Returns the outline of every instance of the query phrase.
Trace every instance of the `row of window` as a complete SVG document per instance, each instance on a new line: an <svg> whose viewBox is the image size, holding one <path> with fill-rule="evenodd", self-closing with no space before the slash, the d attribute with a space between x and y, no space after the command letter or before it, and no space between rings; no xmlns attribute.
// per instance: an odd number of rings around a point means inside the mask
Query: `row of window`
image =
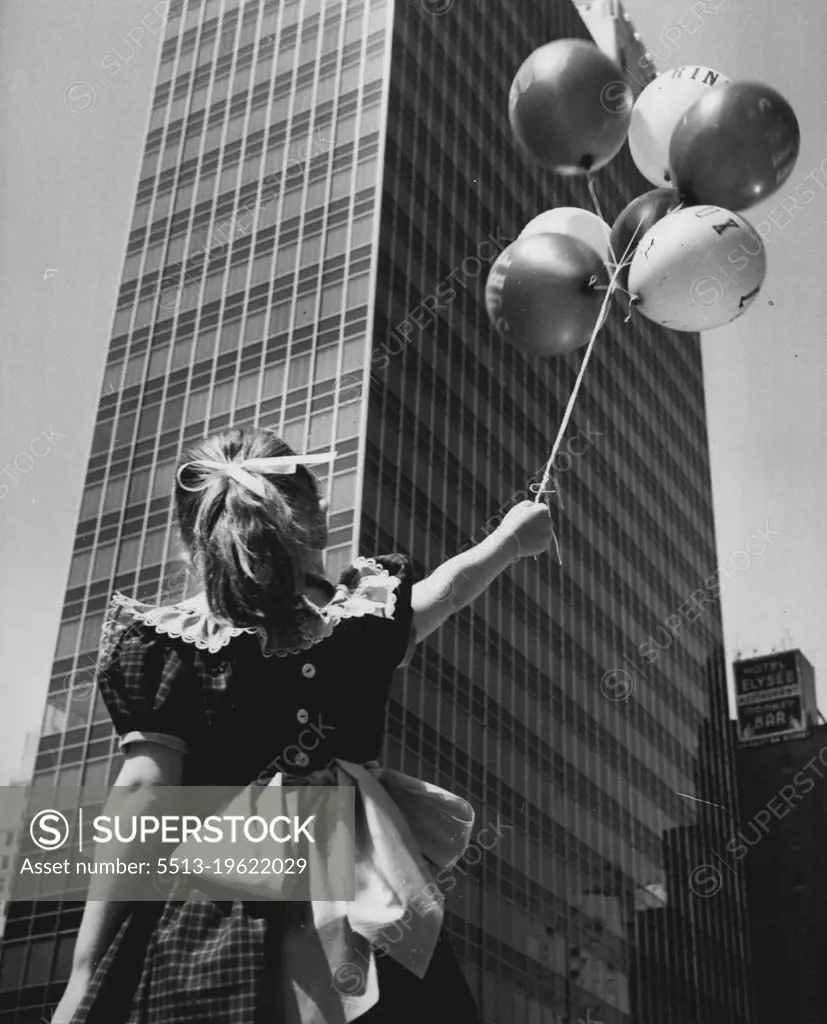
<svg viewBox="0 0 827 1024"><path fill-rule="evenodd" d="M229 294L246 289L250 259L249 245L237 258L237 262L226 266L227 248L219 250L213 258L182 268L185 257L186 238L182 236L168 243L165 253L162 247L153 247L155 254L143 268L144 280L133 325L136 330L219 298L224 293ZM332 260L348 251L371 242L373 230L372 217L358 218L360 222L348 246L346 224L333 228L323 240L320 231L301 239L301 253L298 242L281 246L273 266L272 251L256 255L253 268L256 278L249 286L294 274L297 269L307 268L324 260ZM305 208L299 187L285 194L281 211L276 202L267 203L229 224L225 234L250 233L274 226L284 219L296 216ZM375 158L358 163L355 174L352 166L334 175L332 180L318 183L323 194L331 186L331 201L375 185L377 169ZM135 287L123 289L113 336L123 333L124 306L134 301ZM129 258L125 273L131 276L138 273L138 254ZM157 274L162 262L169 269L164 274L161 294L159 294ZM203 244L188 247L189 257L202 253L206 246L206 236ZM201 295L202 279L206 271L206 284ZM320 196L318 206L325 203ZM221 264L216 268L216 257Z"/></svg>
<svg viewBox="0 0 827 1024"><path fill-rule="evenodd" d="M202 46L194 79L195 87L190 94L190 78L191 63L185 54L177 67L178 77L173 91L159 87L150 123L150 132L211 106L214 110L218 104L229 98L237 104L247 89L252 88L258 97L260 93L259 86L295 72L299 76L315 63L322 65L326 56L345 51L344 64L350 64L359 53L347 54L348 49L365 39L369 51L381 42L386 16L381 10L370 15L366 26L359 15L348 19L341 40L339 24L325 27L319 49L319 24L307 26L298 45L295 34L282 32L278 48L264 27L256 33L254 25L250 30L259 40L258 48L243 49L252 39L244 40L237 49L235 62L215 60L207 39ZM171 61L162 64L162 83L164 71L173 67ZM370 69L367 82L378 77L374 69ZM215 73L212 82L202 80L206 74ZM230 85L230 73L233 69L234 75Z"/></svg>
<svg viewBox="0 0 827 1024"><path fill-rule="evenodd" d="M284 401L293 391L310 385L311 373L314 388L319 388L318 397L324 394L348 402L360 397L356 376L363 368L365 344L363 337L349 340L342 347L330 346L317 352L314 366L313 353L298 355L289 360L228 377L222 366L222 380L216 384L214 379L177 397L162 398L160 390L153 395L154 402L137 411L133 399L125 403L117 420L106 418L97 423L93 437L92 454L102 453L111 447L131 443L137 420L137 440L144 440L166 431L177 429L182 422L188 426L230 411L257 404L259 393L262 401L280 397ZM124 388L144 379L152 379L160 368L170 356L173 370L181 354L178 346L164 346L150 356L150 367L144 372L147 352L126 362ZM218 355L239 345L240 320L219 333L214 330L202 333L195 345L194 362L210 358L217 349ZM104 393L114 390L113 380L125 368L123 363L104 379ZM353 279L360 284L354 299L362 298L365 280ZM321 387L325 381L337 381L337 375L341 388ZM182 349L192 355L193 343L189 338ZM253 330L259 335L260 323L254 317ZM296 411L291 407L287 418L296 419ZM229 345L224 349L227 333L230 337ZM340 370L338 360L340 350L342 358ZM204 380L207 374L200 374L198 380Z"/></svg>

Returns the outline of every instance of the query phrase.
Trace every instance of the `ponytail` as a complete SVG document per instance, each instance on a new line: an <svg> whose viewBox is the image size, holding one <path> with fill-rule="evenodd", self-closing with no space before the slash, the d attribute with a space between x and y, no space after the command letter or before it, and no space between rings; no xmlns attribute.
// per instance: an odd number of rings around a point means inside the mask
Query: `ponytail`
<svg viewBox="0 0 827 1024"><path fill-rule="evenodd" d="M321 514L318 487L312 474L301 465L292 474L262 474L263 496L251 490L229 474L188 467L199 460L228 463L296 454L289 445L270 431L232 429L208 439L187 452L181 463L182 469L200 477L198 490L179 477L175 495L180 530L194 567L204 583L208 605L215 616L241 626L256 626L266 623L289 623L295 619L298 598L304 583L304 568L309 551L317 546Z"/></svg>

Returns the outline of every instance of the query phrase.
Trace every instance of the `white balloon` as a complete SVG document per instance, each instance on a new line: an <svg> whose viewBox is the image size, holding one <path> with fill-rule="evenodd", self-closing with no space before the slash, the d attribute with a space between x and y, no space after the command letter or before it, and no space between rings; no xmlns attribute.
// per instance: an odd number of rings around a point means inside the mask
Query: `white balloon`
<svg viewBox="0 0 827 1024"><path fill-rule="evenodd" d="M637 299L636 308L650 320L674 330L694 332L713 329L735 320L747 310L757 296L766 275L766 257L763 242L757 231L741 215L716 207L688 207L673 212L653 226L643 237L630 266L628 289Z"/></svg>
<svg viewBox="0 0 827 1024"><path fill-rule="evenodd" d="M590 211L575 207L563 207L550 210L540 214L528 223L519 236L526 237L537 234L561 234L576 238L590 246L607 265L610 261L611 247L611 227L598 216Z"/></svg>
<svg viewBox="0 0 827 1024"><path fill-rule="evenodd" d="M641 92L632 111L629 138L630 151L636 165L643 176L654 185L661 187L670 185L669 162L669 149L673 133L679 121L691 106L717 86L729 83L730 79L720 73L706 67L686 66L663 72Z"/></svg>

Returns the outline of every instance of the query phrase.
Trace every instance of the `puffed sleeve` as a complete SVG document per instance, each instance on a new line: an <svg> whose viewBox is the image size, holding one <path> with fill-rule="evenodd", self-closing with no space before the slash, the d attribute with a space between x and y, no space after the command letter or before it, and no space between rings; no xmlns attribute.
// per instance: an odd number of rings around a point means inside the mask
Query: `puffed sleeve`
<svg viewBox="0 0 827 1024"><path fill-rule="evenodd" d="M372 633L371 642L376 644L373 655L380 657L386 667L392 668L407 665L413 655L416 640L413 627L412 592L414 581L413 565L409 556L398 553L361 560L343 574L342 581L348 585L355 585L357 593L370 600L379 614L367 616L367 623Z"/></svg>
<svg viewBox="0 0 827 1024"><path fill-rule="evenodd" d="M140 604L116 594L110 607L103 626L97 672L97 685L120 740L121 750L138 741L156 743L185 753L191 747L193 726L195 719L193 673L181 656L174 641L144 621Z"/></svg>

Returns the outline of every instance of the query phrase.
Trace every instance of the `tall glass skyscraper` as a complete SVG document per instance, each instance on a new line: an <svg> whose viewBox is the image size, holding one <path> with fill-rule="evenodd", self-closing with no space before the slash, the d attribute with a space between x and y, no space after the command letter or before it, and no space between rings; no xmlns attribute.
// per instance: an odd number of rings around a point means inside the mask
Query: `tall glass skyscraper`
<svg viewBox="0 0 827 1024"><path fill-rule="evenodd" d="M591 205L583 183L542 173L515 150L507 120L509 83L529 52L544 41L589 34L571 0L247 0L194 0L169 12L37 761L37 785L100 784L118 771L111 726L90 681L103 614L113 588L169 603L189 588L174 537L170 499L176 455L183 443L230 424L271 425L300 450L338 449L326 486L332 506L330 571L335 574L354 555L406 549L422 573L483 536L541 472L574 381L579 355L547 362L510 349L488 327L483 300L485 277L496 254L538 212L557 205ZM665 627L716 568L700 344L697 337L667 333L616 311L597 346L558 467L563 508L555 512L562 556L523 561L422 647L399 681L390 709L387 763L469 796L478 811L477 839L452 877L447 923L487 1020L499 1024L746 1024L750 1020L741 889L700 893L696 875L706 844L732 830L733 780L724 677L708 668L721 643L721 615L714 601L679 631ZM66 981L80 905L18 902L10 910L0 966L0 1023L37 1021ZM625 152L597 177L606 219L646 188ZM612 2L613 38L634 90L652 74L632 29ZM725 809L709 816L703 800Z"/></svg>

